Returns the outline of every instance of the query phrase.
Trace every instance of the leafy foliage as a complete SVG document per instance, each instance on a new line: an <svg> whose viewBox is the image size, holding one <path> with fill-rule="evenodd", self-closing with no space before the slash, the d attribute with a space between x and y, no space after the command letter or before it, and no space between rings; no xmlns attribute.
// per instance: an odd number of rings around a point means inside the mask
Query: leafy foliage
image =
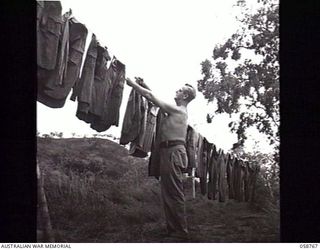
<svg viewBox="0 0 320 250"><path fill-rule="evenodd" d="M258 131L267 135L271 145L277 145L279 141L279 32L279 5L274 1L257 1L260 6L254 14L250 13L245 0L242 0L237 2L237 7L242 9L241 19L238 19L240 26L239 30L230 37L224 44L215 46L213 52L212 61L207 59L201 62L203 79L198 80L198 90L202 92L205 98L210 102L217 101L217 108L214 114L226 113L230 115L238 113L239 117L229 124L231 131L236 132L241 146L247 138L245 132L248 127L255 126ZM209 123L211 118L208 114L207 120Z"/></svg>

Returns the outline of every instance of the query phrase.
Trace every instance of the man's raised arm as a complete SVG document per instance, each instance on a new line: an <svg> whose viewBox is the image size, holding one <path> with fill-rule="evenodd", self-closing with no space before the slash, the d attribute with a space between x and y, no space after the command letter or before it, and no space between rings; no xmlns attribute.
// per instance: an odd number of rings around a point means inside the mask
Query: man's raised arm
<svg viewBox="0 0 320 250"><path fill-rule="evenodd" d="M157 106L164 110L165 112L169 114L174 113L181 112L179 108L175 105L170 104L163 101L156 97L152 91L146 88L145 88L134 82L131 79L127 78L126 79L127 84L137 91L140 94L152 102Z"/></svg>

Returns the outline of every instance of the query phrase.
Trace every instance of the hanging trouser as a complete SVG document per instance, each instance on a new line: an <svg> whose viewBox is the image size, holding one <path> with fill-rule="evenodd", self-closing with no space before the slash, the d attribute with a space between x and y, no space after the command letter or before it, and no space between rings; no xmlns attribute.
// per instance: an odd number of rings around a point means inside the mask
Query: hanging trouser
<svg viewBox="0 0 320 250"><path fill-rule="evenodd" d="M220 159L218 161L218 182L219 198L219 202L225 202L225 175L226 171L225 164L224 156L222 153L219 157Z"/></svg>
<svg viewBox="0 0 320 250"><path fill-rule="evenodd" d="M167 226L168 233L179 233L186 234L188 233L186 217L185 202L185 198L183 188L182 173L186 171L187 166L188 162L185 145L178 145L167 148L160 147L160 165L161 187L161 192Z"/></svg>

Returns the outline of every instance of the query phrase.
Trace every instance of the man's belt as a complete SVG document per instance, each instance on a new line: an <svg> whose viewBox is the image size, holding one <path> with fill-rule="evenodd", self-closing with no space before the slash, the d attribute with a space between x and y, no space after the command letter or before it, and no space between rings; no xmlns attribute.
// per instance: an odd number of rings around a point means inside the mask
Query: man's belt
<svg viewBox="0 0 320 250"><path fill-rule="evenodd" d="M186 145L185 141L181 140L167 140L169 141L164 141L159 144L160 148L167 148L178 145L184 145L184 146Z"/></svg>

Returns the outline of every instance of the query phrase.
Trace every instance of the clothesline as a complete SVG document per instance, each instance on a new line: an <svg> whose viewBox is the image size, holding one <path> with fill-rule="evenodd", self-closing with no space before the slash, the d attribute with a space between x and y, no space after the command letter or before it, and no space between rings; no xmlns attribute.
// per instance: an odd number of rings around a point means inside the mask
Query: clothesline
<svg viewBox="0 0 320 250"><path fill-rule="evenodd" d="M37 7L37 28L38 97L38 101L52 108L60 108L64 106L67 97L73 88L73 92L70 99L78 102L76 116L81 120L89 124L91 128L99 132L106 131L112 126L119 126L119 113L125 81L125 65L114 56L111 58L108 48L100 44L95 34L88 30L86 26L75 19L71 9L61 16L61 1L38 2ZM132 89L128 102L121 133L120 144L125 145L130 142L129 155L144 158L151 152L149 160L149 175L159 177L159 159L157 155L159 151L158 146L159 142L158 129L162 115L153 104L137 93ZM237 170L235 176L237 185L242 182L250 163L231 153L226 154L189 125L186 141L189 148L189 169L196 169L196 174L201 180L201 192L205 193L208 184L215 185L219 175L219 184L224 183L223 179L226 175L226 165L232 162ZM215 189L211 189L211 195L215 195ZM241 173L242 165L245 169ZM238 191L243 189L238 186ZM191 166L192 160L195 165ZM193 131L191 136L189 132Z"/></svg>

